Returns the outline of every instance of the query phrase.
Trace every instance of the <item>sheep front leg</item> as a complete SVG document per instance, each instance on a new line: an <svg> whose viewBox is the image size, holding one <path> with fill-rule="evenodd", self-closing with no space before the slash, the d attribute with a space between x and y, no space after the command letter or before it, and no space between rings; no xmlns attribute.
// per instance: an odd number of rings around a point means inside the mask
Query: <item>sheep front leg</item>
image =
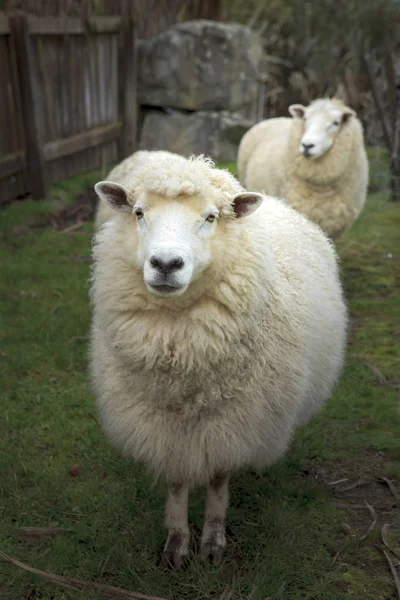
<svg viewBox="0 0 400 600"><path fill-rule="evenodd" d="M189 485L185 483L180 484L172 484L168 486L168 493L165 512L165 524L168 530L168 536L163 554L163 562L165 566L178 570L181 570L189 553L189 544L188 505Z"/></svg>
<svg viewBox="0 0 400 600"><path fill-rule="evenodd" d="M228 486L229 482L229 474L216 474L207 487L205 517L201 542L201 553L204 559L211 561L217 567L221 562L226 544L225 531L225 517L228 504L229 496Z"/></svg>

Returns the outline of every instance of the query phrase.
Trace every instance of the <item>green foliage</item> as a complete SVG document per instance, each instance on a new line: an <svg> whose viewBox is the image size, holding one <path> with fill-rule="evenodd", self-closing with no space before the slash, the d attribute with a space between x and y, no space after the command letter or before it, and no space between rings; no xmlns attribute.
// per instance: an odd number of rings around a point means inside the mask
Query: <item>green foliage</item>
<svg viewBox="0 0 400 600"><path fill-rule="evenodd" d="M382 556L367 542L357 542L369 523L367 510L363 522L354 524L356 535L350 537L342 527L352 516L334 506L330 481L364 472L368 477L383 475L399 480L400 433L398 393L394 387L381 384L366 363L373 364L390 381L399 372L399 260L399 209L381 195L370 195L364 215L338 244L343 278L352 318L347 365L338 389L324 410L296 437L286 458L265 473L241 472L231 483L227 556L219 569L204 566L196 555L184 574L167 573L157 566L164 540L163 521L164 490L162 484L154 484L144 468L115 453L97 424L94 401L87 378L87 339L90 315L87 285L91 247L91 225L69 233L57 233L48 226L37 227L51 212L51 201L18 203L2 211L1 227L0 384L1 395L0 444L0 550L41 569L64 575L106 583L174 600L219 598L228 584L232 589L232 599L385 600L393 593L393 583ZM77 597L11 565L0 562L0 593L2 600L32 599L57 600ZM47 540L18 536L19 529L28 526L59 526L69 532ZM203 515L204 492L193 492L190 504L190 519L197 545ZM52 196L70 197L98 177L94 175L55 186ZM68 475L72 464L79 464L78 477ZM98 593L87 593L84 598L98 598Z"/></svg>

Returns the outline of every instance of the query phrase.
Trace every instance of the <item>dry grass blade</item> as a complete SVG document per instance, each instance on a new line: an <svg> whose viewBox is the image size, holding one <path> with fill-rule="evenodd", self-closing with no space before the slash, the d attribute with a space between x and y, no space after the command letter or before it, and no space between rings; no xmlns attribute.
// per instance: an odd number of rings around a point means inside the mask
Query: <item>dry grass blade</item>
<svg viewBox="0 0 400 600"><path fill-rule="evenodd" d="M398 575L395 567L390 557L387 552L383 549L382 550L382 551L389 565L394 581L398 597L400 600L400 579Z"/></svg>
<svg viewBox="0 0 400 600"><path fill-rule="evenodd" d="M380 482L384 482L388 487L395 499L396 503L396 505L400 503L400 498L395 486L394 485L388 478L384 477L379 477L378 479Z"/></svg>
<svg viewBox="0 0 400 600"><path fill-rule="evenodd" d="M342 551L341 548L335 555L330 565L331 569L333 567L337 560L339 556Z"/></svg>
<svg viewBox="0 0 400 600"><path fill-rule="evenodd" d="M85 591L96 590L106 598L121 600L167 600L164 598L150 596L109 585L86 581L78 580L78 579L61 576L34 568L0 551L0 558L20 568L40 576L49 581L64 588L82 592Z"/></svg>
<svg viewBox="0 0 400 600"><path fill-rule="evenodd" d="M24 527L19 530L18 534L22 536L31 536L33 537L52 536L69 533L66 529L55 527Z"/></svg>
<svg viewBox="0 0 400 600"><path fill-rule="evenodd" d="M373 520L369 527L364 535L360 537L360 541L364 540L371 533L375 526L377 521L377 514L374 508L366 501L365 502L366 506L368 509L370 513Z"/></svg>
<svg viewBox="0 0 400 600"><path fill-rule="evenodd" d="M385 524L382 526L381 533L381 537L384 544L396 557L400 559L400 553L392 548L389 544L387 538L387 531L389 527L389 524Z"/></svg>
<svg viewBox="0 0 400 600"><path fill-rule="evenodd" d="M232 598L233 591L230 585L227 585L220 598L220 600L230 600L231 596Z"/></svg>
<svg viewBox="0 0 400 600"><path fill-rule="evenodd" d="M78 221L78 222L63 229L59 230L58 231L59 234L64 233L68 233L72 231L76 230L83 226L85 224L81 221Z"/></svg>

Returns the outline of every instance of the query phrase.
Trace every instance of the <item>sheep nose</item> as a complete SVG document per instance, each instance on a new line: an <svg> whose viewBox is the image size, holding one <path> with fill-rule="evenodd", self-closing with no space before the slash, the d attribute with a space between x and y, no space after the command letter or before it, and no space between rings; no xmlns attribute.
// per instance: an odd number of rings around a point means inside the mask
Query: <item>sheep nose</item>
<svg viewBox="0 0 400 600"><path fill-rule="evenodd" d="M313 143L310 144L302 143L302 145L305 151L307 151L313 148L316 145Z"/></svg>
<svg viewBox="0 0 400 600"><path fill-rule="evenodd" d="M184 264L183 258L179 257L175 257L167 261L164 260L156 256L152 256L150 259L150 264L155 268L164 274L168 274L172 272L176 271L182 268Z"/></svg>

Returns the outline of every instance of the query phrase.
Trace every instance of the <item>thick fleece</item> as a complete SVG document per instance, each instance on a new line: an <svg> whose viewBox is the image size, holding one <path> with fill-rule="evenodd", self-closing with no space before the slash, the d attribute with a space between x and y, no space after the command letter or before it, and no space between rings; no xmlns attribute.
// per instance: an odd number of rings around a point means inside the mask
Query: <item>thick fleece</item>
<svg viewBox="0 0 400 600"><path fill-rule="evenodd" d="M272 464L283 455L297 427L305 422L330 396L342 368L346 334L346 315L334 249L320 228L277 199L267 196L255 213L242 219L235 218L231 198L243 189L229 173L215 169L207 159L160 158L156 169L144 166L136 171L129 188L129 202L133 204L144 194L152 193L175 202L199 204L212 202L219 210L220 216L211 242L212 262L199 278L192 282L181 297L157 299L148 292L137 261L140 244L134 215L119 213L100 230L95 240L92 291L94 311L91 339L91 372L102 422L114 446L150 467L154 475L172 483L186 481L190 487L207 484L217 473L228 473L247 466L260 467Z"/></svg>
<svg viewBox="0 0 400 600"><path fill-rule="evenodd" d="M335 138L333 145L324 155L315 159L306 158L300 151L300 143L304 130L304 121L300 118L275 118L264 121L254 126L243 138L239 147L238 162L239 179L246 188L283 198L294 208L319 225L332 238L336 238L343 234L359 216L365 203L368 181L368 163L364 145L362 126L356 117L352 115L341 127ZM339 110L347 108L340 101L335 100L318 100L314 103L329 103Z"/></svg>

